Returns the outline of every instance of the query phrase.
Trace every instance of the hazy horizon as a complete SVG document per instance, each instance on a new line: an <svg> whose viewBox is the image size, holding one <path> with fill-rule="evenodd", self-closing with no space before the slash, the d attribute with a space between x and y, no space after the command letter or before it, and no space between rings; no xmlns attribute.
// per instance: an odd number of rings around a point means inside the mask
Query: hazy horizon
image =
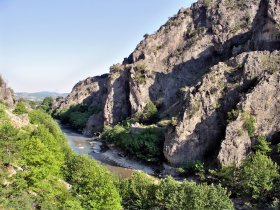
<svg viewBox="0 0 280 210"><path fill-rule="evenodd" d="M78 1L57 1L53 0L47 1L42 1L30 0L24 1L16 0L12 1L4 0L0 2L0 72L9 85L17 92L29 92L50 91L62 93L71 91L72 87L78 82L88 77L108 73L110 66L115 63L121 63L135 48L138 43L143 39L143 35L147 33L152 34L182 7L189 7L194 1L179 0L171 1L167 0L141 1L128 1L128 0L109 2L110 1L92 1L88 0Z"/></svg>

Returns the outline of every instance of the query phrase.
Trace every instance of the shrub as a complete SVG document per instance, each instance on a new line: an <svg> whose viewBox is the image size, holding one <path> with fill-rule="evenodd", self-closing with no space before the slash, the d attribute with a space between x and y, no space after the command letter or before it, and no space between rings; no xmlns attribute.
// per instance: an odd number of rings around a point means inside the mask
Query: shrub
<svg viewBox="0 0 280 210"><path fill-rule="evenodd" d="M271 151L270 144L266 139L264 136L260 136L259 135L258 140L256 145L254 145L253 149L260 152L261 153L266 154L270 152Z"/></svg>
<svg viewBox="0 0 280 210"><path fill-rule="evenodd" d="M17 103L15 108L13 112L15 114L19 115L28 113L28 111L24 102L22 101L21 101Z"/></svg>
<svg viewBox="0 0 280 210"><path fill-rule="evenodd" d="M224 166L218 170L209 170L209 173L217 179L219 183L220 183L224 186L234 191L237 186L237 179L236 172L237 174L237 169L234 165L230 165L228 166Z"/></svg>
<svg viewBox="0 0 280 210"><path fill-rule="evenodd" d="M139 84L145 84L146 80L146 76L148 72L147 67L146 65L142 63L138 63L136 67L135 68L135 76L136 82L137 80Z"/></svg>
<svg viewBox="0 0 280 210"><path fill-rule="evenodd" d="M126 134L122 135L121 140L115 143L124 149L130 154L134 155L138 158L139 158L148 162L157 162L163 158L163 146L164 138L162 130L158 129L156 129L148 128L138 134Z"/></svg>
<svg viewBox="0 0 280 210"><path fill-rule="evenodd" d="M129 179L120 180L119 188L120 190L120 194L123 199L122 200L122 204L124 208L125 209L129 210L140 209L152 209L153 205L155 201L154 197L155 191L154 180L153 180L145 174L142 172L135 172L131 178Z"/></svg>
<svg viewBox="0 0 280 210"><path fill-rule="evenodd" d="M161 209L182 209L183 205L183 199L181 199L185 196L183 191L184 190L180 189L180 184L171 177L167 177L161 181L160 182L158 186L156 186L155 195L155 205Z"/></svg>
<svg viewBox="0 0 280 210"><path fill-rule="evenodd" d="M140 173L136 173L128 180L123 181L120 187L120 191L123 198L123 207L126 209L197 209L233 209L233 204L229 198L229 194L226 189L225 189L219 185L218 186L202 184L196 184L192 182L185 181L181 184L170 177L160 180L155 180Z"/></svg>
<svg viewBox="0 0 280 210"><path fill-rule="evenodd" d="M157 128L149 128L143 129L143 131L137 134L130 133L129 129L121 125L117 125L113 127L106 126L102 135L108 142L112 142L130 154L135 156L140 159L150 162L156 162L163 158L163 146L164 138L162 130Z"/></svg>
<svg viewBox="0 0 280 210"><path fill-rule="evenodd" d="M204 163L198 160L197 161L193 161L187 162L184 164L184 169L186 173L186 175L194 175L198 176L202 179L206 178L205 177L205 170Z"/></svg>
<svg viewBox="0 0 280 210"><path fill-rule="evenodd" d="M50 112L51 111L51 107L54 99L51 97L45 97L43 101L40 106L41 109L47 112Z"/></svg>
<svg viewBox="0 0 280 210"><path fill-rule="evenodd" d="M184 193L182 197L183 202L182 203L181 209L229 209L234 209L232 201L229 199L230 193L226 192L228 191L220 185L214 186L213 184L209 185L203 184L196 184L193 182L189 182L185 181L182 185L182 190Z"/></svg>
<svg viewBox="0 0 280 210"><path fill-rule="evenodd" d="M156 106L153 102L149 101L144 108L143 112L140 112L136 113L135 118L135 120L141 123L147 124L151 124L157 122L158 120L158 111Z"/></svg>
<svg viewBox="0 0 280 210"><path fill-rule="evenodd" d="M14 159L14 154L17 150L17 148L16 143L18 130L13 127L10 123L5 123L0 126L0 154L1 162L2 162L10 164Z"/></svg>
<svg viewBox="0 0 280 210"><path fill-rule="evenodd" d="M95 107L89 106L85 104L79 104L77 105L73 105L67 110L59 114L58 113L58 118L62 120L60 121L64 124L69 124L75 129L79 131L81 131L84 127L85 129L88 120L91 115L99 113L99 112L103 110L98 107Z"/></svg>
<svg viewBox="0 0 280 210"><path fill-rule="evenodd" d="M247 130L249 137L253 137L255 133L255 129L256 119L248 114L249 113L243 113L244 124L243 125L244 129Z"/></svg>
<svg viewBox="0 0 280 210"><path fill-rule="evenodd" d="M100 165L94 160L86 156L73 155L67 161L68 173L67 177L67 181L73 184L73 191L78 195L84 209L105 209L103 210L112 209L118 210L122 209L120 204L121 200L117 189L114 184L114 178L104 167Z"/></svg>
<svg viewBox="0 0 280 210"><path fill-rule="evenodd" d="M0 85L1 87L4 83L4 81L1 75L0 76Z"/></svg>
<svg viewBox="0 0 280 210"><path fill-rule="evenodd" d="M280 155L280 143L278 143L276 147L277 154L278 152Z"/></svg>
<svg viewBox="0 0 280 210"><path fill-rule="evenodd" d="M211 0L204 0L204 5L207 9L211 4Z"/></svg>
<svg viewBox="0 0 280 210"><path fill-rule="evenodd" d="M103 136L107 141L112 142L116 142L120 140L124 134L128 132L128 130L124 127L123 126L118 124L119 125L113 126L115 127L106 126L105 125L104 130L102 134L102 138Z"/></svg>
<svg viewBox="0 0 280 210"><path fill-rule="evenodd" d="M245 161L242 165L238 173L238 178L240 187L245 194L252 196L252 198L257 199L262 195L272 189L273 185L273 183L279 175L278 172L278 168L277 164L273 162L270 158L258 151L253 155L246 160Z"/></svg>
<svg viewBox="0 0 280 210"><path fill-rule="evenodd" d="M231 111L227 113L227 119L228 123L233 121L236 120L239 114L239 110L236 110L235 109L231 110Z"/></svg>

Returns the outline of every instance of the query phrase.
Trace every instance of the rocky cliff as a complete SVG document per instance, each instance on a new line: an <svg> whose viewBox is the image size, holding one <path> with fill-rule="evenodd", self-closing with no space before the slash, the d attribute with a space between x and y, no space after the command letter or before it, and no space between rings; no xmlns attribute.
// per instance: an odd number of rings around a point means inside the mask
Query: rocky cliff
<svg viewBox="0 0 280 210"><path fill-rule="evenodd" d="M102 103L102 98L106 92L106 83L108 75L106 73L105 75L93 77L90 77L77 83L73 88L70 94L64 99L60 97L55 100L54 105L55 108L63 110L64 109L68 109L70 106L84 103L85 104L93 106L100 106Z"/></svg>
<svg viewBox="0 0 280 210"><path fill-rule="evenodd" d="M3 78L0 75L0 101L3 102L10 107L14 105L15 103L15 98L14 91L10 88L9 88Z"/></svg>
<svg viewBox="0 0 280 210"><path fill-rule="evenodd" d="M87 127L87 131L98 122L105 125L113 125L143 110L146 104L151 101L157 105L161 120L177 116L177 125L168 127L165 137L164 153L167 160L174 165L180 165L186 161L216 159L221 164L239 163L250 151L252 145L258 135L272 136L275 132L279 132L279 84L279 62L280 38L280 0L275 0L200 0L187 9L182 9L155 33L147 36L140 42L133 53L121 63L111 67L109 75L102 78L90 78L77 84L70 95L60 104L59 108L67 108L69 104L80 103L85 100L102 105L103 109L102 115L92 116ZM254 118L254 134L246 131L246 122Z"/></svg>

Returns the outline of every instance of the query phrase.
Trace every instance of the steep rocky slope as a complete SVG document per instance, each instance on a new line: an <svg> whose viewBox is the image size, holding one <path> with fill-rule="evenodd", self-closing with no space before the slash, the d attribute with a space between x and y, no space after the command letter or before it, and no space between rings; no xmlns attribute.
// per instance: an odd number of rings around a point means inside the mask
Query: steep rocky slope
<svg viewBox="0 0 280 210"><path fill-rule="evenodd" d="M92 135L94 132L99 131L103 128L104 120L104 114L103 109L105 101L105 97L107 92L107 88L106 84L109 76L105 74L100 76L90 77L84 80L77 83L73 88L70 94L64 99L60 97L54 100L52 106L54 110L59 111L63 111L68 109L72 106L79 104L85 104L91 107L102 110L102 111L94 114L88 119L88 123L84 129L83 133L88 136Z"/></svg>
<svg viewBox="0 0 280 210"><path fill-rule="evenodd" d="M143 110L146 104L151 100L157 105L161 120L177 116L177 125L169 127L166 132L165 139L164 153L167 160L174 165L180 165L186 161L216 159L222 164L239 163L250 151L251 146L258 135L265 135L269 137L279 130L278 124L280 115L277 100L272 97L280 94L277 86L279 63L280 37L280 2L276 0L242 0L238 1L226 0L200 0L187 9L182 9L155 33L151 35L146 35L129 57L124 59L123 63L112 66L109 75L101 79L88 79L76 85L70 95L59 105L60 109L65 109L71 104L80 103L86 100L103 106L103 113L91 117L86 130L90 130L96 124L113 125ZM247 118L256 120L254 134L250 135L246 131L244 124ZM228 119L228 112L239 114L232 119ZM99 88L87 89L95 85ZM268 104L273 104L268 109ZM262 99L261 94L265 94Z"/></svg>
<svg viewBox="0 0 280 210"><path fill-rule="evenodd" d="M0 75L0 101L3 102L9 106L13 106L15 103L15 98L14 91L12 89L8 87L6 83Z"/></svg>
<svg viewBox="0 0 280 210"><path fill-rule="evenodd" d="M252 142L244 124L247 118L256 118L258 122L256 128L256 132L250 137L261 135L270 136L279 129L278 122L280 113L278 101L279 88L275 87L275 82L277 83L278 68L280 67L280 54L277 50L273 53L267 51L263 52L257 52L243 53L225 62L220 63L211 68L209 73L204 76L201 81L194 86L185 88L185 105L182 109L178 117L177 127L169 128L166 134L165 149L165 155L168 161L178 166L188 159L190 161L200 159L204 160L216 155L219 149L221 142L223 141L219 156L220 163L225 164L235 163L240 165L240 161L250 152ZM271 84L261 85L262 81L268 79L272 79ZM272 104L271 109L267 108L268 104ZM246 100L246 106L241 104ZM261 92L260 86L264 88Z"/></svg>
<svg viewBox="0 0 280 210"><path fill-rule="evenodd" d="M60 97L55 101L53 106L57 109L62 109L60 110L68 109L70 106L84 103L89 105L96 106L100 106L102 103L103 98L102 98L106 92L106 86L107 76L109 76L105 74L105 75L93 77L90 77L84 80L77 83L73 88L70 94L64 99Z"/></svg>

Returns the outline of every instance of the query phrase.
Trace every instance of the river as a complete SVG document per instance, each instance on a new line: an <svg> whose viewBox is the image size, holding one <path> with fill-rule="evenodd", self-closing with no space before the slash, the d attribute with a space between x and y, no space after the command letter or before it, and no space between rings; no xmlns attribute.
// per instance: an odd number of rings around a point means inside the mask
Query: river
<svg viewBox="0 0 280 210"><path fill-rule="evenodd" d="M96 159L98 161L103 165L109 169L112 173L124 178L131 177L134 170L140 170L145 172L151 175L154 175L154 169L151 167L137 161L129 159L123 155L121 151L116 148L104 148L104 144L99 138L95 137L89 138L91 137L86 137L72 130L66 126L62 125L58 122L61 129L66 136L69 144L73 151L78 154L83 155L85 154L92 158Z"/></svg>

